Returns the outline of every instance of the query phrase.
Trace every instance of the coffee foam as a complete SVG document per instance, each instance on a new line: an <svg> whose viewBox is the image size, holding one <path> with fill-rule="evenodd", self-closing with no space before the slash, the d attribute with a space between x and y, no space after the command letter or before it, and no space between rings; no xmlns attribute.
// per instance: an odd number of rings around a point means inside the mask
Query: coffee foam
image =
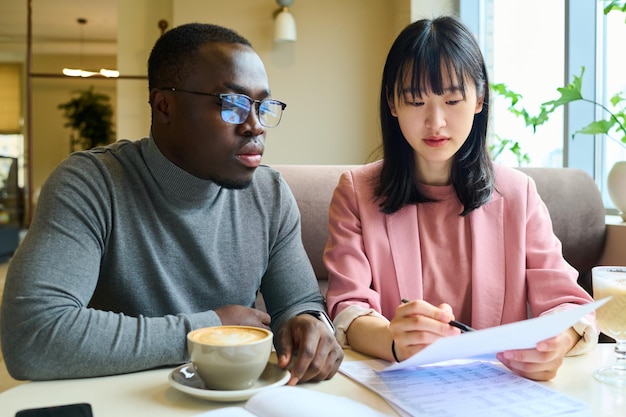
<svg viewBox="0 0 626 417"><path fill-rule="evenodd" d="M602 278L593 282L594 292L596 289L609 291L619 293L621 292L626 294L626 278L616 279L612 281L606 278Z"/></svg>
<svg viewBox="0 0 626 417"><path fill-rule="evenodd" d="M194 331L191 335L191 339L201 344L225 346L235 346L249 344L265 339L268 335L265 331L258 329L251 328L221 327L203 329L200 331Z"/></svg>

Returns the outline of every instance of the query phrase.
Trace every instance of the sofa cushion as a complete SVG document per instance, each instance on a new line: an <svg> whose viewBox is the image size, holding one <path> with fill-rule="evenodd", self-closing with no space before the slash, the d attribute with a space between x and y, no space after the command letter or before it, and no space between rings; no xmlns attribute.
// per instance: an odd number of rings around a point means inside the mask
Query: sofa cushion
<svg viewBox="0 0 626 417"><path fill-rule="evenodd" d="M591 268L597 264L603 252L606 232L605 211L604 206L600 192L594 180L583 170L572 168L536 168L518 168L523 172L532 177L536 182L538 191L548 209L552 220L554 232L561 241L563 246L563 254L566 260L579 271L579 283L591 294Z"/></svg>
<svg viewBox="0 0 626 417"><path fill-rule="evenodd" d="M355 167L355 165L272 165L273 168L279 171L289 186L297 202L301 215L303 244L311 261L314 271L324 294L327 287L326 283L328 274L322 260L323 251L328 238L328 212L332 195L342 173Z"/></svg>
<svg viewBox="0 0 626 417"><path fill-rule="evenodd" d="M549 210L555 233L562 243L564 258L580 272L579 282L587 291L591 292L590 270L599 261L604 247L605 233L605 210L599 190L592 178L583 170L571 168L538 168L518 168L535 180L539 193ZM355 167L355 165L271 165L281 173L295 196L302 218L302 233L303 243L312 264L324 295L327 287L327 272L322 261L322 255L328 236L328 210L333 191L338 182L341 173Z"/></svg>

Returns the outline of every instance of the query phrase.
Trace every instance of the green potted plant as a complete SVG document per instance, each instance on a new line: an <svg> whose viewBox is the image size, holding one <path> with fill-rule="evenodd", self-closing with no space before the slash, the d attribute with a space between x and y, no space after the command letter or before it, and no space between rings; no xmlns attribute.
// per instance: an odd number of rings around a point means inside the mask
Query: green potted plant
<svg viewBox="0 0 626 417"><path fill-rule="evenodd" d="M526 127L531 126L533 129L534 134L538 126L544 123L548 120L548 114L542 105L540 113L536 116L532 116L521 104L522 95L512 90L504 83L491 83L490 88L493 93L492 97L497 96L501 97L508 102L507 110L516 117L523 119ZM518 140L503 137L494 133L494 139L489 146L489 150L491 155L494 160L500 155L506 152L510 152L515 156L518 166L530 163L530 157L528 153L524 152Z"/></svg>
<svg viewBox="0 0 626 417"><path fill-rule="evenodd" d="M546 102L541 105L542 112L550 113L559 107L578 101L587 102L599 107L603 110L604 117L596 119L572 134L600 135L626 146L626 99L625 92L621 91L613 94L609 101L609 107L591 98L582 95L582 82L585 69L583 66L579 75L573 77L573 81L563 87L557 88L560 98ZM626 161L618 161L611 169L607 177L607 188L609 196L621 214L624 221L626 221ZM626 3L622 0L613 0L603 10L605 15L612 11L626 12Z"/></svg>
<svg viewBox="0 0 626 417"><path fill-rule="evenodd" d="M579 76L575 76L572 82L565 86L557 89L562 96L557 99L544 103L550 112L556 108L572 102L581 101L588 102L603 109L605 117L595 120L578 130L572 135L581 134L597 135L601 134L626 146L626 98L623 91L616 93L609 99L611 109L593 99L584 97L581 90L584 71L584 66ZM617 161L607 175L607 189L609 196L617 209L619 210L623 220L626 221L626 161Z"/></svg>
<svg viewBox="0 0 626 417"><path fill-rule="evenodd" d="M546 102L542 104L542 109L547 106L546 111L550 113L560 106L577 101L582 101L590 103L603 109L606 114L605 118L593 121L579 130L572 134L589 134L591 135L602 134L619 141L626 145L626 99L623 92L619 92L613 95L610 99L612 110L601 103L589 98L584 97L582 93L582 79L586 68L582 67L580 75L573 77L573 81L564 87L556 88L561 95L558 99Z"/></svg>
<svg viewBox="0 0 626 417"><path fill-rule="evenodd" d="M115 132L113 128L113 109L108 95L96 92L92 86L87 89L75 91L76 96L72 97L69 101L58 105L58 108L63 111L63 115L67 121L64 126L72 129L72 133L70 139L70 152L77 150L84 150L114 142Z"/></svg>
<svg viewBox="0 0 626 417"><path fill-rule="evenodd" d="M624 92L619 92L613 95L610 99L611 109L593 99L583 96L582 91L582 83L585 67L581 67L580 75L574 76L572 82L563 87L557 88L557 91L562 95L557 99L546 102L541 105L541 111L546 117L558 107L563 106L572 102L581 101L590 103L603 109L606 115L605 117L598 120L593 121L579 130L573 133L573 136L579 134L588 134L592 135L601 134L618 141L626 146L626 97L624 97ZM626 13L626 2L623 0L612 0L604 7L603 12L605 16L612 11L616 11Z"/></svg>

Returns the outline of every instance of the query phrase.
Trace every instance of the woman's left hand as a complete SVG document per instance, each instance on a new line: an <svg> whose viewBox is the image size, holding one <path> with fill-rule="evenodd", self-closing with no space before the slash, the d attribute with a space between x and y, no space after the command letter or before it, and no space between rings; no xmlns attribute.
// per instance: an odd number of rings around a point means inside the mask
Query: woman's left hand
<svg viewBox="0 0 626 417"><path fill-rule="evenodd" d="M580 337L574 329L571 328L566 331L552 338L539 342L534 349L511 350L500 352L496 355L497 359L503 363L508 368L517 374L530 379L540 381L546 381L555 377L566 353L576 344Z"/></svg>

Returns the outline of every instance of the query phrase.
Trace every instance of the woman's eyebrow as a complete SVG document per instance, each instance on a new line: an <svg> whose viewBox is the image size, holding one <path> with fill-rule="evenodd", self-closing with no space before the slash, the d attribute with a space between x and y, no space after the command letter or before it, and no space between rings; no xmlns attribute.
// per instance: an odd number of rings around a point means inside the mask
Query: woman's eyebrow
<svg viewBox="0 0 626 417"><path fill-rule="evenodd" d="M462 89L459 85L452 85L454 86L447 87L442 90L445 92L447 92L451 93L463 91L463 87Z"/></svg>
<svg viewBox="0 0 626 417"><path fill-rule="evenodd" d="M454 85L454 86L447 87L443 89L442 93L451 93L462 92L464 91L462 87L458 85ZM402 93L405 94L410 94L414 96L419 97L422 95L416 93L418 92L414 92L412 88L408 87L403 89L402 88ZM432 94L432 91L425 91L427 92L422 92L422 94Z"/></svg>

